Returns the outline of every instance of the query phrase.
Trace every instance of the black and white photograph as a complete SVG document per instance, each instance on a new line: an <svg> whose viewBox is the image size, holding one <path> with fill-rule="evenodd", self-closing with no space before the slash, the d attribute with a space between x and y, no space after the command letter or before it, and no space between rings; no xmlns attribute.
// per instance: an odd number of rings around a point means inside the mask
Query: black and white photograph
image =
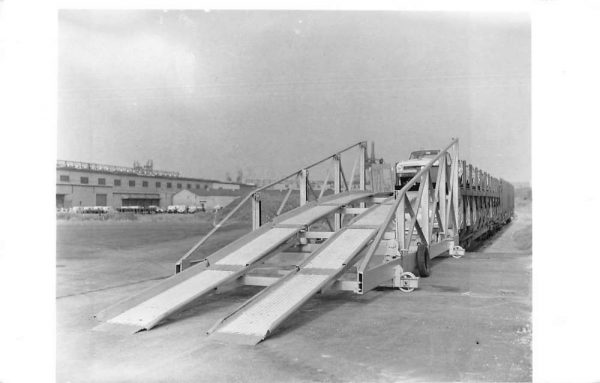
<svg viewBox="0 0 600 383"><path fill-rule="evenodd" d="M566 197L565 180L577 196L585 176L573 178L562 170L577 167L583 162L554 144L550 150L555 161L535 167L532 153L544 145L543 132L532 142L532 124L535 99L534 42L536 19L532 10L438 9L309 9L189 7L78 7L70 3L52 9L50 83L42 93L56 129L44 133L53 149L25 164L41 162L45 189L31 189L20 196L7 182L2 198L19 217L6 232L26 227L18 248L0 241L4 270L32 290L43 288L50 322L41 313L35 321L50 330L48 362L52 373L42 381L71 382L477 382L596 381L588 349L573 350L593 372L541 374L542 368L564 371L549 361L562 358L542 344L552 340L553 329L536 320L543 317L562 332L575 323L569 306L557 307L551 293L563 299L578 290L578 272L589 273L582 252L572 252L568 243L594 240L561 231L575 219L557 217L552 231L534 235L533 227L545 227L547 215L532 212L556 194L546 214L594 207L598 199ZM10 329L21 319L33 322L38 308L32 302L23 314L6 322L2 335L25 360L38 336ZM534 238L561 253L549 261L560 273L544 280L533 275L549 270ZM27 242L50 243L43 253L48 271L30 257ZM0 382L24 381L17 363L4 372L0 363ZM43 230L28 224L41 214L49 215ZM26 299L7 293L8 301L24 309ZM28 271L37 268L51 278L46 283ZM25 46L8 39L0 40L7 50ZM14 249L22 249L18 268L13 268ZM549 61L546 69L568 72ZM53 231L47 241L34 233ZM555 313L534 315L538 307ZM33 197L42 193L45 209Z"/></svg>

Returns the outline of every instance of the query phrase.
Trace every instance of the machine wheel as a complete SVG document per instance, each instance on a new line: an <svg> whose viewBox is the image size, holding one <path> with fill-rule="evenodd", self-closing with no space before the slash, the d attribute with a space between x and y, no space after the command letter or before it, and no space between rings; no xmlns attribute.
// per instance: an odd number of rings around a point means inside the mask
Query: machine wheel
<svg viewBox="0 0 600 383"><path fill-rule="evenodd" d="M416 257L417 266L419 273L420 277L427 277L431 275L430 262L429 251L427 246L423 245L419 242Z"/></svg>
<svg viewBox="0 0 600 383"><path fill-rule="evenodd" d="M403 272L400 276L400 280L407 279L412 279L416 278L414 274L410 272ZM412 292L414 289L414 287L404 287L401 285L402 286L398 288L403 292Z"/></svg>

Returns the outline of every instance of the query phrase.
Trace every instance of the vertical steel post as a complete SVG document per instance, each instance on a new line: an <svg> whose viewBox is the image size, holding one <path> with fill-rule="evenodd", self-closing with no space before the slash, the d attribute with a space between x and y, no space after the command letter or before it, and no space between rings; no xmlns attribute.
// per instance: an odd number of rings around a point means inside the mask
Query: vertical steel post
<svg viewBox="0 0 600 383"><path fill-rule="evenodd" d="M405 198L405 194L399 194L399 191L395 191L396 195L396 199L400 198L403 200L399 204L396 213L396 239L398 243L398 250L402 250L406 249L405 240L405 227L406 229L405 220L405 209L406 203Z"/></svg>
<svg viewBox="0 0 600 383"><path fill-rule="evenodd" d="M451 180L452 184L451 186L453 191L452 194L452 200L451 202L453 206L454 228L454 235L459 235L459 222L458 199L459 195L458 176L458 170L459 150L459 143L458 138L454 145L453 150L454 159L453 157L453 162L456 166L452 166L452 176Z"/></svg>
<svg viewBox="0 0 600 383"><path fill-rule="evenodd" d="M472 222L471 215L470 196L466 196L465 199L465 227L467 227L471 226L471 220Z"/></svg>
<svg viewBox="0 0 600 383"><path fill-rule="evenodd" d="M422 191L420 212L421 216L421 220L418 220L423 233L426 237L427 244L429 244L431 240L431 235L429 221L430 202L429 200L430 192L429 181L430 175L430 171L426 171L421 177L421 182L423 186Z"/></svg>
<svg viewBox="0 0 600 383"><path fill-rule="evenodd" d="M260 194L256 193L252 195L252 228L253 230L257 230L261 225L261 205Z"/></svg>
<svg viewBox="0 0 600 383"><path fill-rule="evenodd" d="M366 175L365 163L367 155L367 142L360 143L359 173L359 188L361 191L365 191L366 187L365 183ZM360 201L359 207L364 209L365 203Z"/></svg>
<svg viewBox="0 0 600 383"><path fill-rule="evenodd" d="M468 176L469 188L471 189L475 188L472 186L474 185L473 178L473 167L470 163L468 166Z"/></svg>
<svg viewBox="0 0 600 383"><path fill-rule="evenodd" d="M488 173L486 172L484 172L484 191L488 191Z"/></svg>
<svg viewBox="0 0 600 383"><path fill-rule="evenodd" d="M438 193L440 220L441 220L440 227L443 228L444 234L444 238L448 233L448 226L446 214L446 210L447 192L446 185L447 167L448 165L446 160L447 156L445 155L440 158L439 163L438 172L440 172L440 176L439 179L440 185L437 185Z"/></svg>
<svg viewBox="0 0 600 383"><path fill-rule="evenodd" d="M478 200L480 199L476 196L471 197L473 201L472 205L473 213L473 226L476 228L480 227L479 226L479 205Z"/></svg>
<svg viewBox="0 0 600 383"><path fill-rule="evenodd" d="M300 173L299 183L300 195L300 206L304 206L307 202L307 197L308 197L307 193L308 181L308 170L306 169L302 169Z"/></svg>
<svg viewBox="0 0 600 383"><path fill-rule="evenodd" d="M333 156L334 168L334 193L338 195L341 191L341 154L337 154ZM334 231L338 231L341 227L341 213L334 213Z"/></svg>

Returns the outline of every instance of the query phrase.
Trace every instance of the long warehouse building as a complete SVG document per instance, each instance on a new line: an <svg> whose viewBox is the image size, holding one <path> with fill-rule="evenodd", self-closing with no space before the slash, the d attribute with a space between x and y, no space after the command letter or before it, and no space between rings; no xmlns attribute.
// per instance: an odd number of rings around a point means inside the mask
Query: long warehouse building
<svg viewBox="0 0 600 383"><path fill-rule="evenodd" d="M56 170L56 208L68 208L80 206L109 206L115 208L126 206L149 206L153 205L165 208L173 203L173 196L183 190L188 190L200 196L238 196L246 193L253 189L253 185L196 178L183 177L177 172L153 170L152 161L141 167L136 161L133 167L125 167L73 161L66 161L58 160Z"/></svg>

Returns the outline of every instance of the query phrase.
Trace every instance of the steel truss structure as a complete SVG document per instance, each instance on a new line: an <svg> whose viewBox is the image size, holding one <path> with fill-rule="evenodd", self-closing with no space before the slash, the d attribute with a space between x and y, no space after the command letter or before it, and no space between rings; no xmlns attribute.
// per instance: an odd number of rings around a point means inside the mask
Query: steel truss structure
<svg viewBox="0 0 600 383"><path fill-rule="evenodd" d="M209 332L215 337L242 343L256 344L265 338L312 296L329 289L346 290L362 295L379 286L393 287L408 292L418 287L419 278L430 275L430 259L443 255L461 256L465 252L460 245L467 247L498 229L511 219L513 207L512 186L459 160L459 139L454 139L408 182L395 188L377 186L377 180L394 179L394 166L367 161L366 142L357 143L248 194L217 225L177 262L174 276L139 294L116 304L96 316L105 322L97 329L109 329L126 326L133 331L152 328L167 317L201 296L214 291L221 292L243 285L265 286L263 290L217 323ZM206 257L201 255L201 246L247 203L251 204L253 231ZM270 222L263 223L263 195L266 190L293 177L298 181L299 207L284 211L294 190L288 190ZM310 186L309 173L315 166L327 164L327 174L319 194ZM342 155L353 155L354 163L351 173L346 174L342 166ZM328 193L329 177L333 177L333 190Z"/></svg>
<svg viewBox="0 0 600 383"><path fill-rule="evenodd" d="M176 274L193 265L207 261L207 259L193 260L199 249L245 205L250 201L252 208L252 229L256 230L261 227L263 218L261 193L278 185L284 185L291 179L295 179L298 185L299 197L299 207L303 206L310 202L317 203L322 200L330 185L330 178L333 178L333 195L354 190L365 191L366 174L365 170L367 141L357 143L311 164L265 186L257 188L241 200L224 218L181 258L176 263ZM321 187L318 195L312 186L309 178L310 170L320 165L329 163L326 176ZM348 178L342 166L342 156L348 153L352 156L354 150L354 164ZM330 219L325 220L332 231L341 229L342 211L333 213L333 223ZM292 193L296 189L290 188L281 202L275 214L275 219L283 213ZM358 179L358 185L355 185L354 179ZM364 208L364 202L359 205Z"/></svg>

